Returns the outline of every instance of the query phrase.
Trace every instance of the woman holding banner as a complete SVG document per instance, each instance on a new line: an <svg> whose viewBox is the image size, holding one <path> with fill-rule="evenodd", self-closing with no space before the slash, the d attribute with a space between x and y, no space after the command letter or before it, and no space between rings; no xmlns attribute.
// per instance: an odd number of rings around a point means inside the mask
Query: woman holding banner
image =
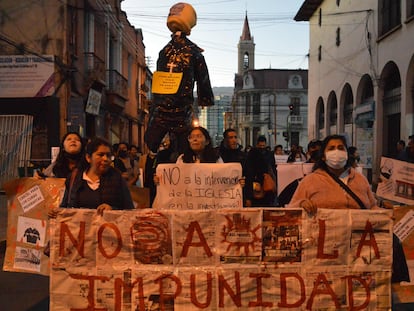
<svg viewBox="0 0 414 311"><path fill-rule="evenodd" d="M348 150L345 137L338 135L330 135L322 142L320 158L315 164L312 173L304 177L300 183L293 196L289 207L295 207L300 206L310 215L315 215L318 208L342 209L346 208L359 209L364 209L379 208L370 186L365 176L355 170L348 159ZM393 249L392 282L410 281L407 264L401 243L397 237L393 234Z"/></svg>
<svg viewBox="0 0 414 311"><path fill-rule="evenodd" d="M121 176L120 172L111 166L111 145L105 140L101 138L94 138L86 145L85 156L81 163L80 168L73 171L66 181L66 190L60 207L71 208L84 208L97 209L99 214L103 214L104 210L109 210L114 209L118 210L127 209L134 209L133 204L129 190L125 180Z"/></svg>
<svg viewBox="0 0 414 311"><path fill-rule="evenodd" d="M223 159L219 155L217 151L212 147L211 142L211 138L209 133L204 127L198 126L191 129L188 136L188 141L184 148L184 153L180 155L177 159L176 164L184 163L224 163ZM159 185L159 176L154 175L154 183ZM241 186L244 187L245 183L244 177L239 180Z"/></svg>
<svg viewBox="0 0 414 311"><path fill-rule="evenodd" d="M304 177L298 186L293 196L289 206L294 207L299 206L306 210L309 214L315 214L318 208L325 208L338 209L342 208L361 209L370 209L377 206L376 200L371 190L371 188L365 176L357 172L354 168L349 165L346 140L344 136L338 135L330 135L322 142L321 151L321 156L314 166L312 173Z"/></svg>
<svg viewBox="0 0 414 311"><path fill-rule="evenodd" d="M223 161L214 148L212 147L210 133L204 128L199 126L191 129L188 136L188 140L184 148L184 153L179 156L176 163L223 163Z"/></svg>

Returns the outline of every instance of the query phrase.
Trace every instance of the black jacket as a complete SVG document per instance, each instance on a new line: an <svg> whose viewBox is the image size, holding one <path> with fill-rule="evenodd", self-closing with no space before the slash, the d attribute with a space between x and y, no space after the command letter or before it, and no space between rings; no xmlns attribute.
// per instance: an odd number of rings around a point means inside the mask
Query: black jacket
<svg viewBox="0 0 414 311"><path fill-rule="evenodd" d="M219 148L219 152L220 156L223 160L224 163L230 163L235 162L239 163L244 167L246 161L246 157L247 157L246 153L239 148L237 149L230 149L225 147L223 143L221 143Z"/></svg>
<svg viewBox="0 0 414 311"><path fill-rule="evenodd" d="M174 35L169 43L160 51L157 63L157 71L169 72L171 62L176 66L172 69L174 73L184 73L178 91L174 94L154 94L154 106L158 106L167 109L177 108L180 109L188 109L188 107L193 106L194 99L193 92L195 82L197 82L197 98L199 106L210 106L214 104L214 96L212 90L207 67L204 57L202 54L202 49L188 39L183 32L180 36Z"/></svg>
<svg viewBox="0 0 414 311"><path fill-rule="evenodd" d="M210 106L214 105L214 95L212 89L207 66L201 48L189 40L183 32L181 35L174 34L171 41L160 51L157 63L157 71L164 72L170 72L171 67L173 73L182 73L182 79L177 92L173 94L153 94L153 102L150 108L149 121L145 135L145 141L151 151L156 152L162 139L167 132L172 132L182 136L187 134L191 126L193 114L194 98L193 91L196 82L197 84L197 100L199 106ZM179 146L184 143L180 139ZM181 153L181 145L178 149Z"/></svg>
<svg viewBox="0 0 414 311"><path fill-rule="evenodd" d="M98 189L100 198L100 204L105 203L109 205L115 210L132 209L134 208L131 196L126 182L118 171L111 166L106 173L100 178L100 185ZM61 207L72 208L85 208L79 198L81 193L88 191L87 187L88 187L87 183L82 177L83 173L75 169L74 174L75 174L72 187L71 184L72 175L69 175L65 183L66 188L63 200L62 199ZM71 194L68 193L71 188Z"/></svg>
<svg viewBox="0 0 414 311"><path fill-rule="evenodd" d="M259 201L253 198L253 182L258 182L263 185L263 174L268 173L272 176L277 184L277 177L276 166L273 152L266 150L262 150L258 148L253 148L248 154L246 161L245 168L245 174L246 178L245 191L244 190L246 200L251 200L255 206L274 206L276 194L272 192L265 193L265 198Z"/></svg>

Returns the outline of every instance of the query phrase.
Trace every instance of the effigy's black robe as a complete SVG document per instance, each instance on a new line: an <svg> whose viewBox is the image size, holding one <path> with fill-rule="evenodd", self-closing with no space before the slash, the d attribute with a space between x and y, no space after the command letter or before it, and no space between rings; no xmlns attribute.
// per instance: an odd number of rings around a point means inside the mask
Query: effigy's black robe
<svg viewBox="0 0 414 311"><path fill-rule="evenodd" d="M179 73L183 73L182 79L177 92L174 94L153 94L153 102L150 108L149 123L145 135L145 141L151 151L156 152L162 140L166 133L170 133L170 137L172 146L176 151L181 153L186 136L192 126L194 98L193 92L195 81L197 84L197 101L199 106L209 106L214 105L214 96L212 90L207 66L201 49L187 38L185 34L180 31L172 35L172 40L160 51L157 63L157 71Z"/></svg>

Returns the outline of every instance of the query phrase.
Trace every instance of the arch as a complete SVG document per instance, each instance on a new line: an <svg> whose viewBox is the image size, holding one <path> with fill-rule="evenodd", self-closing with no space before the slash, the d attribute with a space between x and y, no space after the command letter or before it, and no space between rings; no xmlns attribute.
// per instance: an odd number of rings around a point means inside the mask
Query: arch
<svg viewBox="0 0 414 311"><path fill-rule="evenodd" d="M336 93L333 91L331 91L328 97L327 108L328 126L327 128L329 132L327 133L332 134L337 134L338 132L338 106Z"/></svg>
<svg viewBox="0 0 414 311"><path fill-rule="evenodd" d="M390 157L395 156L395 146L401 135L401 78L399 69L395 62L391 61L384 66L380 77L379 100L382 100L382 120L383 124L382 129L383 133L382 150L382 154Z"/></svg>
<svg viewBox="0 0 414 311"><path fill-rule="evenodd" d="M250 57L248 52L245 52L243 56L243 68L245 69L249 69L250 61L249 57Z"/></svg>
<svg viewBox="0 0 414 311"><path fill-rule="evenodd" d="M371 78L368 74L366 74L362 76L357 89L356 98L356 106L366 103L374 101L374 89L373 82Z"/></svg>
<svg viewBox="0 0 414 311"><path fill-rule="evenodd" d="M404 109L406 118L405 123L402 119L403 124L407 124L406 125L405 133L407 137L410 135L414 134L414 120L413 116L414 112L414 54L411 59L407 70L405 90L406 90L405 105ZM414 8L414 3L413 6Z"/></svg>
<svg viewBox="0 0 414 311"><path fill-rule="evenodd" d="M316 126L317 139L321 139L324 137L325 119L325 110L324 103L322 97L319 97L316 106L316 115L315 113L316 118L315 122Z"/></svg>
<svg viewBox="0 0 414 311"><path fill-rule="evenodd" d="M357 87L354 108L354 139L353 144L357 147L360 152L361 162L370 170L373 164L374 152L374 143L373 139L374 135L373 127L375 118L374 86L373 81L370 75L366 74L361 77L361 78Z"/></svg>

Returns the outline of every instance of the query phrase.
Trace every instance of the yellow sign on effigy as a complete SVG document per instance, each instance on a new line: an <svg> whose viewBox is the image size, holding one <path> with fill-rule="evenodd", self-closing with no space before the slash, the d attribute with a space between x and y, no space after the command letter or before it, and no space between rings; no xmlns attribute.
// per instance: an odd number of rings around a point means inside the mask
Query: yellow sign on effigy
<svg viewBox="0 0 414 311"><path fill-rule="evenodd" d="M165 72L157 71L153 73L152 87L152 91L153 93L162 94L173 94L177 93L179 87L182 79L183 73L179 73Z"/></svg>

